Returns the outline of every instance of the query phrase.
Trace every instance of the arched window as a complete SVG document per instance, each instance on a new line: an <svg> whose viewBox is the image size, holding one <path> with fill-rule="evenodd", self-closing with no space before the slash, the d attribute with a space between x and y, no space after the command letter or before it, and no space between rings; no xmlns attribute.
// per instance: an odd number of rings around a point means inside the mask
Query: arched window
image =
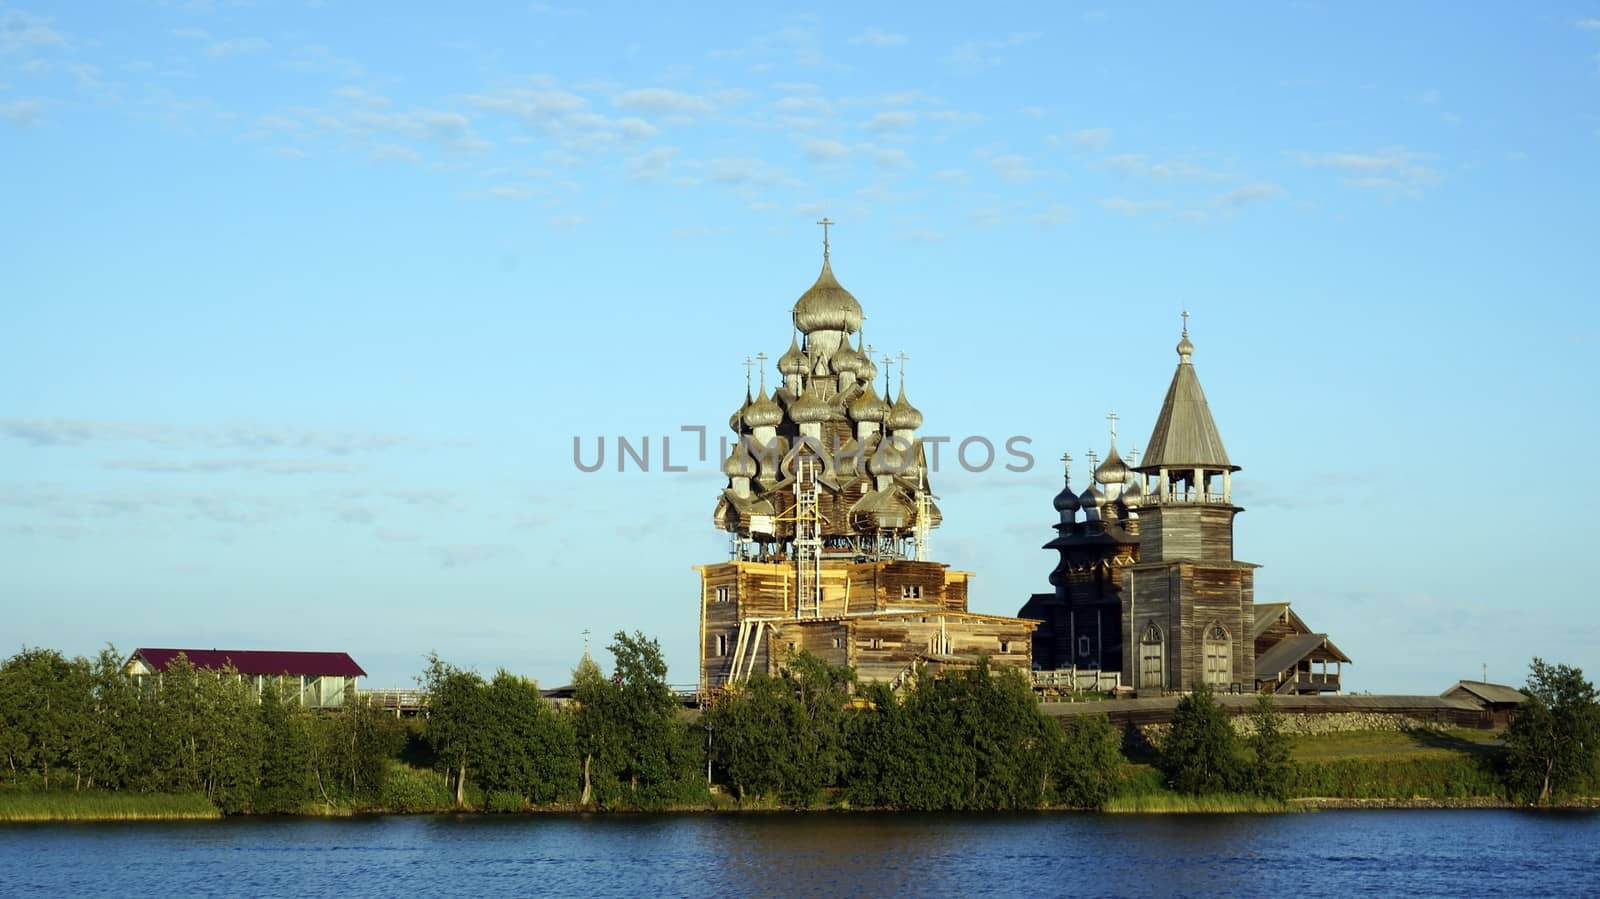
<svg viewBox="0 0 1600 899"><path fill-rule="evenodd" d="M1231 639L1227 630L1216 622L1206 627L1203 640L1204 682L1214 688L1226 689L1233 680L1233 672Z"/></svg>
<svg viewBox="0 0 1600 899"><path fill-rule="evenodd" d="M1158 625L1153 621L1148 624L1141 637L1139 647L1138 688L1165 688L1165 641L1164 634Z"/></svg>

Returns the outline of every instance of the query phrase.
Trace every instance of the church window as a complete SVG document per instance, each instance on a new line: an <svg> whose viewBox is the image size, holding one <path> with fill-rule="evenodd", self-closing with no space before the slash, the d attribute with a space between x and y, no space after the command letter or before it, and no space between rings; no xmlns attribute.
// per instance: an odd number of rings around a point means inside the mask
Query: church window
<svg viewBox="0 0 1600 899"><path fill-rule="evenodd" d="M837 637L832 637L831 644L832 648L837 649L841 648L841 638Z"/></svg>
<svg viewBox="0 0 1600 899"><path fill-rule="evenodd" d="M727 646L728 638L726 634L717 634L715 637L715 657L725 657L727 654Z"/></svg>
<svg viewBox="0 0 1600 899"><path fill-rule="evenodd" d="M1091 641L1088 635L1081 635L1078 640L1078 652L1079 656L1086 656L1090 655L1091 647Z"/></svg>
<svg viewBox="0 0 1600 899"><path fill-rule="evenodd" d="M880 638L872 638L870 641L870 648L876 650L882 648L882 642Z"/></svg>
<svg viewBox="0 0 1600 899"><path fill-rule="evenodd" d="M731 587L725 585L716 587L715 601L718 603L725 603L730 600L731 592Z"/></svg>
<svg viewBox="0 0 1600 899"><path fill-rule="evenodd" d="M1010 643L1006 640L1001 640L999 644L999 652L1003 654L1010 652Z"/></svg>
<svg viewBox="0 0 1600 899"><path fill-rule="evenodd" d="M1204 631L1203 650L1204 670L1203 675L1205 683L1215 688L1226 688L1232 680L1232 649L1229 633L1219 624L1212 624Z"/></svg>
<svg viewBox="0 0 1600 899"><path fill-rule="evenodd" d="M904 600L921 599L922 595L922 589L920 585L902 585L901 590L901 598Z"/></svg>

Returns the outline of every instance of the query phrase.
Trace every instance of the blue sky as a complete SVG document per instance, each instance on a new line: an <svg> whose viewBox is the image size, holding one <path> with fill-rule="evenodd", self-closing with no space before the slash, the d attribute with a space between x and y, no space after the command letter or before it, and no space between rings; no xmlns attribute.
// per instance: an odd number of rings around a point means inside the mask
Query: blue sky
<svg viewBox="0 0 1600 899"><path fill-rule="evenodd" d="M406 685L430 649L457 663L563 683L582 650L582 630L641 629L662 639L676 682L693 681L698 564L726 556L709 516L723 479L683 426L721 433L743 393L744 356L787 348L790 306L817 274L821 215L834 218L833 267L868 311L867 338L883 352L907 354L906 383L931 435L1029 438L1038 465L1023 473L941 467L935 557L976 573L973 608L1008 615L1046 584L1059 453L1105 449L1107 410L1119 411L1121 447L1144 444L1171 373L1182 308L1190 309L1197 368L1239 474L1238 556L1259 563L1257 601L1288 601L1356 660L1345 681L1353 690L1433 692L1478 673L1519 683L1534 654L1600 671L1586 455L1600 440L1594 393L1600 133L1600 5L1314 4L1209 7L986 4L968 10L857 4L643 10L638 5L235 3L52 4L0 0L0 641L90 653L103 644L347 649L384 685ZM572 443L651 437L651 471L577 471ZM688 472L660 470L666 435Z"/></svg>

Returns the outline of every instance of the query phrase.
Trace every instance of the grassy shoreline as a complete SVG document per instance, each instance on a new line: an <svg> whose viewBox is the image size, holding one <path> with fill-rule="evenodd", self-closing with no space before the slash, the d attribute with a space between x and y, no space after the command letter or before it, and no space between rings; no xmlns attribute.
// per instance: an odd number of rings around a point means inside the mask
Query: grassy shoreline
<svg viewBox="0 0 1600 899"><path fill-rule="evenodd" d="M61 822L205 820L223 818L222 812L201 794L154 794L56 791L46 792L0 791L0 822L14 823Z"/></svg>

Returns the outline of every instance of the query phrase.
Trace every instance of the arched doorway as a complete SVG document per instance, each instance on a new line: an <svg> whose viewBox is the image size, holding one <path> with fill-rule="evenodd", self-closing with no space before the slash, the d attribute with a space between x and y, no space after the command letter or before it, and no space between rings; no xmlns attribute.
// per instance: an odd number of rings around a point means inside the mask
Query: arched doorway
<svg viewBox="0 0 1600 899"><path fill-rule="evenodd" d="M1138 655L1139 663L1137 684L1140 689L1160 689L1165 687L1165 638L1161 628L1152 620L1141 636Z"/></svg>
<svg viewBox="0 0 1600 899"><path fill-rule="evenodd" d="M1216 689L1226 689L1233 681L1233 671L1231 645L1231 639L1227 630L1218 623L1213 623L1204 630L1203 649L1203 658L1204 662L1203 677L1205 683Z"/></svg>

